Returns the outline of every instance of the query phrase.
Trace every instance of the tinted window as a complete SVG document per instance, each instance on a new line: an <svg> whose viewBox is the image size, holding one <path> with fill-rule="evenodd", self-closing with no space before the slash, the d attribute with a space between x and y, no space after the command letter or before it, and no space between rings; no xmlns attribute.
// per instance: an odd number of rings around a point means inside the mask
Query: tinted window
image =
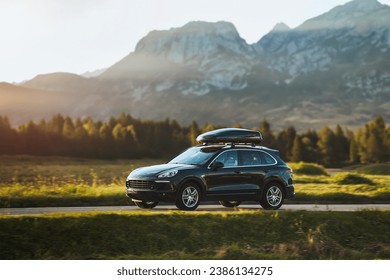
<svg viewBox="0 0 390 280"><path fill-rule="evenodd" d="M240 151L241 158L241 162L240 165L244 166L253 165L261 165L262 163L261 159L260 152L253 150L244 150Z"/></svg>
<svg viewBox="0 0 390 280"><path fill-rule="evenodd" d="M233 166L237 166L238 164L238 162L237 151L228 151L220 154L215 160L216 163L216 161L221 162L223 163L225 167Z"/></svg>
<svg viewBox="0 0 390 280"><path fill-rule="evenodd" d="M260 151L250 150L241 150L240 153L240 165L244 166L259 165L267 165L274 164L276 163L274 159L269 155L265 153Z"/></svg>
<svg viewBox="0 0 390 280"><path fill-rule="evenodd" d="M274 164L276 163L274 159L269 155L267 153L261 152L260 153L260 154L262 158L262 163L265 164Z"/></svg>

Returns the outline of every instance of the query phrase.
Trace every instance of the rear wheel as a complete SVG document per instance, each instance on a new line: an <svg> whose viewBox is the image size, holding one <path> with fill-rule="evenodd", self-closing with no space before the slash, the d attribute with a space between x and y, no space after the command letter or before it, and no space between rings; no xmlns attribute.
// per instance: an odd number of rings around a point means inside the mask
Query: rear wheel
<svg viewBox="0 0 390 280"><path fill-rule="evenodd" d="M239 206L241 203L241 201L219 201L219 202L222 206L230 208Z"/></svg>
<svg viewBox="0 0 390 280"><path fill-rule="evenodd" d="M265 190L261 201L260 204L264 209L270 210L274 210L278 209L282 206L284 198L284 195L283 190L280 184L276 182L270 182L265 188Z"/></svg>
<svg viewBox="0 0 390 280"><path fill-rule="evenodd" d="M158 205L158 202L150 201L134 201L134 204L140 208L147 209L151 209Z"/></svg>
<svg viewBox="0 0 390 280"><path fill-rule="evenodd" d="M200 203L200 189L197 184L191 183L186 183L179 191L177 196L176 205L178 209L188 211L192 211L196 209Z"/></svg>

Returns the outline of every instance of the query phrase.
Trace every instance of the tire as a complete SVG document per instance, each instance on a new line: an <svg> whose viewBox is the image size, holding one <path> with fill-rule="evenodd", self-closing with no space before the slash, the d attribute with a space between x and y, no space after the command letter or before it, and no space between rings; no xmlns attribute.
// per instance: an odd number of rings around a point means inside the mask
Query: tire
<svg viewBox="0 0 390 280"><path fill-rule="evenodd" d="M185 183L180 189L177 195L176 206L178 209L186 211L192 211L196 209L199 206L200 202L200 197L201 195L199 186L194 183L188 182L190 183Z"/></svg>
<svg viewBox="0 0 390 280"><path fill-rule="evenodd" d="M219 201L220 204L225 207L231 208L239 206L241 203L241 201Z"/></svg>
<svg viewBox="0 0 390 280"><path fill-rule="evenodd" d="M151 209L158 205L158 202L150 201L134 201L134 204L140 208L145 209Z"/></svg>
<svg viewBox="0 0 390 280"><path fill-rule="evenodd" d="M278 209L282 206L284 199L284 192L281 185L276 182L272 182L267 185L266 186L263 195L262 199L260 202L260 204L264 209L269 210L274 210Z"/></svg>

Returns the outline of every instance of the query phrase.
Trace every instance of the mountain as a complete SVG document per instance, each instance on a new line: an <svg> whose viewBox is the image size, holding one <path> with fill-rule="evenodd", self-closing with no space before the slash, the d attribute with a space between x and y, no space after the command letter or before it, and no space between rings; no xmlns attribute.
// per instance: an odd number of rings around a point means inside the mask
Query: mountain
<svg viewBox="0 0 390 280"><path fill-rule="evenodd" d="M287 87L290 95L298 96L296 102L290 107L293 111L290 116L284 119L292 122L309 123L333 124L337 122L352 126L376 114L382 114L389 120L390 102L390 7L373 0L356 0L337 7L324 14L306 21L295 29L276 28L257 42L254 46L263 52L267 68L276 73L283 79L276 82Z"/></svg>
<svg viewBox="0 0 390 280"><path fill-rule="evenodd" d="M91 78L96 77L100 75L108 69L106 68L100 68L102 69L98 69L93 71L88 71L81 74L81 76L87 78Z"/></svg>
<svg viewBox="0 0 390 280"><path fill-rule="evenodd" d="M77 106L78 101L77 98L77 94L68 93L64 96L63 92L58 92L49 90L35 89L23 86L19 86L2 82L4 83L0 83L0 109L1 115L8 116L14 125L22 124L31 119L37 121L43 118L50 118L59 112L68 112L70 108Z"/></svg>
<svg viewBox="0 0 390 280"><path fill-rule="evenodd" d="M159 31L152 31L139 41L134 51L97 76L87 78L67 73L57 73L41 75L23 84L24 89L32 89L31 99L38 96L36 92L51 93L61 102L62 97L66 102L61 113L73 116L90 116L104 118L124 112L130 113L134 116L149 119L173 118L186 125L195 120L202 124L208 122L228 125L237 122L248 127L255 126L265 117L277 129L291 125L304 129L317 129L326 124L333 125L337 123L351 127L359 126L381 113L386 120L390 120L390 7L373 0L354 0L307 21L292 29L283 23L279 23L255 44L248 44L239 34L233 24L226 22L190 22L182 27ZM43 109L30 116L46 116L47 112Z"/></svg>
<svg viewBox="0 0 390 280"><path fill-rule="evenodd" d="M372 65L388 55L390 42L389 32L390 24L390 7L373 0L356 0L335 8L324 14L306 21L295 29L282 31L272 32L261 38L256 47L263 49L267 56L269 65L272 69L287 73L292 77L318 70L325 71L337 64L354 64L356 69L356 64L368 64Z"/></svg>
<svg viewBox="0 0 390 280"><path fill-rule="evenodd" d="M36 89L53 91L69 93L67 92L80 92L80 94L85 91L89 91L94 85L93 81L85 77L70 73L62 73L58 73L42 74L37 76L31 80L24 82L23 86Z"/></svg>
<svg viewBox="0 0 390 280"><path fill-rule="evenodd" d="M180 28L176 28L166 31L152 31L137 44L135 51L111 67L99 77L103 79L114 80L139 80L152 79L155 88L151 90L161 91L175 88L184 94L204 95L215 89L239 90L246 86L244 79L251 69L252 61L256 56L254 48L248 45L239 35L233 24L226 22L209 23L205 22L191 22Z"/></svg>

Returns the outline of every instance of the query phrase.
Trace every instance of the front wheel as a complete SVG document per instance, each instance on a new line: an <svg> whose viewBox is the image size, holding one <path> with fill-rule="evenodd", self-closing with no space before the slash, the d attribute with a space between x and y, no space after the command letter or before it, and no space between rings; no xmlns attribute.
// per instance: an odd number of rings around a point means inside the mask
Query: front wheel
<svg viewBox="0 0 390 280"><path fill-rule="evenodd" d="M140 208L145 209L151 209L158 205L158 202L150 201L134 201L134 204Z"/></svg>
<svg viewBox="0 0 390 280"><path fill-rule="evenodd" d="M282 206L284 198L284 195L283 190L280 184L276 182L272 182L266 186L264 192L260 205L265 209L268 210L274 210L278 209Z"/></svg>
<svg viewBox="0 0 390 280"><path fill-rule="evenodd" d="M231 208L239 206L241 203L241 201L219 201L220 204L225 207Z"/></svg>
<svg viewBox="0 0 390 280"><path fill-rule="evenodd" d="M200 203L200 189L196 184L192 183L186 183L179 191L177 196L176 205L178 209L188 211L192 211L196 209Z"/></svg>

